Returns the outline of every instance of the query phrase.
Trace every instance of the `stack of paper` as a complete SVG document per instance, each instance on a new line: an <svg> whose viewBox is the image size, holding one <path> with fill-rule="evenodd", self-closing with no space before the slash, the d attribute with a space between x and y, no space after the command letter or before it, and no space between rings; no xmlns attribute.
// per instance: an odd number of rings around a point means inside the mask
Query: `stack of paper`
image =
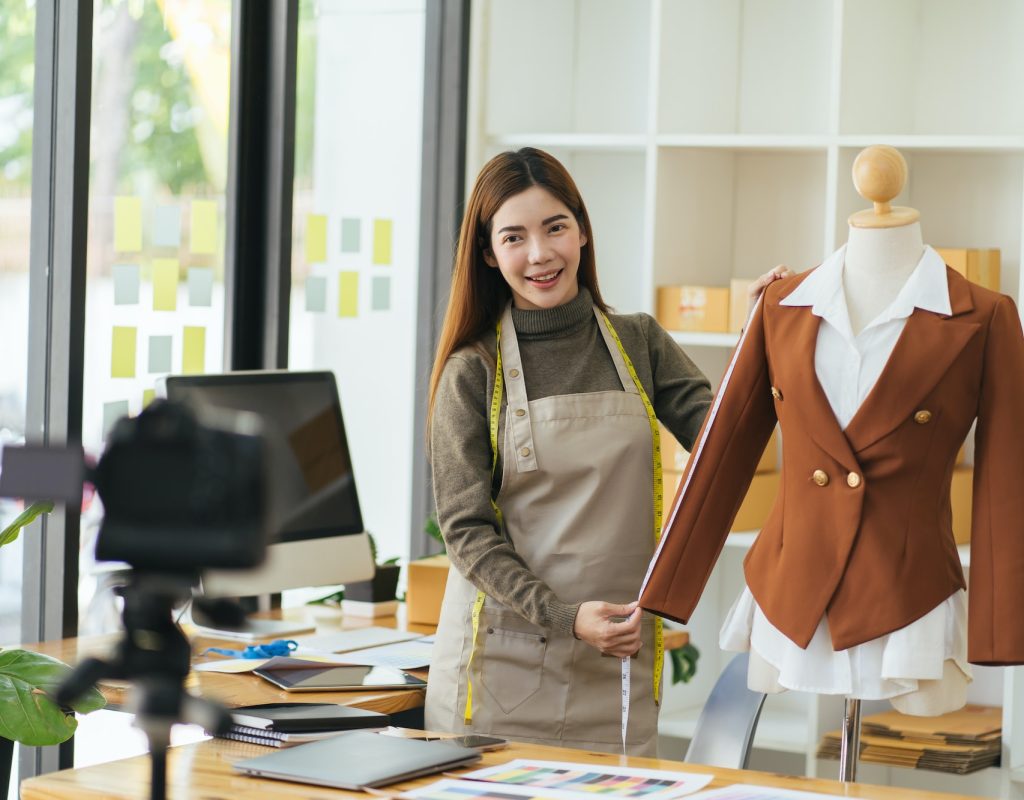
<svg viewBox="0 0 1024 800"><path fill-rule="evenodd" d="M969 705L958 711L935 717L915 717L892 711L866 716L862 721L860 760L867 762L964 774L1000 764L1002 711L999 707ZM834 731L826 734L819 746L818 757L838 759L840 750L840 731Z"/></svg>

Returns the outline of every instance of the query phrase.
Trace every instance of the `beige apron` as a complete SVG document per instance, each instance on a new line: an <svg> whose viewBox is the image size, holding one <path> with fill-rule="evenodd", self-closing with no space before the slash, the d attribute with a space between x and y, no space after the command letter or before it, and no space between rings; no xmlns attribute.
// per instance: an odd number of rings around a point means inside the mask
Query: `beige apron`
<svg viewBox="0 0 1024 800"><path fill-rule="evenodd" d="M565 603L594 600L625 604L635 600L653 552L652 437L645 407L620 352L595 307L598 324L624 390L552 396L528 402L523 369L509 305L503 314L500 342L507 401L502 449L503 471L497 503L503 514L506 536L531 569ZM494 734L523 741L621 753L621 663L568 634L539 628L488 596L480 613L476 651L468 674L472 682L472 722L466 724L467 668L473 646L472 610L478 590L454 568L450 571L436 638L426 701L426 725L429 730ZM630 754L657 755L657 708L653 696L654 619L645 615L642 625L643 646L631 665L631 700L626 748Z"/></svg>

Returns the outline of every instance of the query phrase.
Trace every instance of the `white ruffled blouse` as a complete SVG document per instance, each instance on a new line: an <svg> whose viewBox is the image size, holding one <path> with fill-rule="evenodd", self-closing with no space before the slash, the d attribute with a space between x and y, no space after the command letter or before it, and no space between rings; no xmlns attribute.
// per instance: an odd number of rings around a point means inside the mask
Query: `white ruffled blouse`
<svg viewBox="0 0 1024 800"><path fill-rule="evenodd" d="M752 651L749 684L758 691L796 690L874 700L889 699L898 710L921 715L937 715L963 706L971 673L967 659L965 591L958 591L921 618L903 628L869 642L838 652L832 649L826 616L822 618L807 648L802 650L771 624L746 586L727 616L720 633L720 646L727 651ZM845 429L878 379L914 307L946 314L951 313L945 264L934 250L927 246L921 260L893 302L856 336L852 333L842 281L845 246L831 256L781 303L787 306L812 306L812 312L821 318L815 353L816 374L841 427Z"/></svg>

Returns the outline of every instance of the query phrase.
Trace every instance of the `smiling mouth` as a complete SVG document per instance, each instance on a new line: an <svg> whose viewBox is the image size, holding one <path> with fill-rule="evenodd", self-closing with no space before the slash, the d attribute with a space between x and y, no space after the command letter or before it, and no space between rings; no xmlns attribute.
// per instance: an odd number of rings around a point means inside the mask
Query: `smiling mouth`
<svg viewBox="0 0 1024 800"><path fill-rule="evenodd" d="M560 269L555 271L536 276L527 277L527 280L535 284L544 285L552 282L559 277L563 270Z"/></svg>

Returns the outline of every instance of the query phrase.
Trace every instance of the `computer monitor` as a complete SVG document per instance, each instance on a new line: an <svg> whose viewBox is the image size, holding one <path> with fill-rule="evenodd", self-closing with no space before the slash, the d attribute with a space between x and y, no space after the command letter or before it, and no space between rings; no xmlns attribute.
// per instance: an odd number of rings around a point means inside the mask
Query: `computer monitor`
<svg viewBox="0 0 1024 800"><path fill-rule="evenodd" d="M273 476L278 496L285 500L275 517L275 534L264 564L254 570L234 571L209 570L202 577L202 594L215 597L265 595L293 588L348 583L372 578L375 570L367 535L364 528L334 374L330 372L244 371L213 375L169 376L158 382L158 395L200 407L257 413L261 418L274 455Z"/></svg>

